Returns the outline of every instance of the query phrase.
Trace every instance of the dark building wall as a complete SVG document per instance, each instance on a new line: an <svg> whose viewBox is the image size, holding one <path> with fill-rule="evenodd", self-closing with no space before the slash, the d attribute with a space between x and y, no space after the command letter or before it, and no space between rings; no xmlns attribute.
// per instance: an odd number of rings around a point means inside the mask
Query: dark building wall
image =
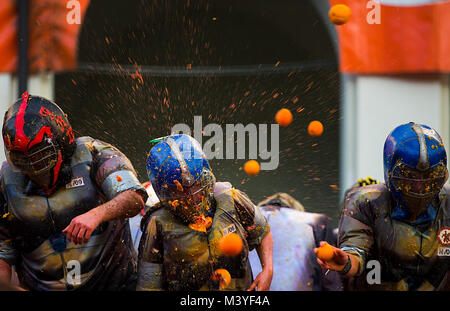
<svg viewBox="0 0 450 311"><path fill-rule="evenodd" d="M132 161L142 182L146 180L145 162L151 139L169 134L174 124L185 123L193 127L194 116L202 116L203 126L216 122L224 128L226 124L273 124L276 112L281 108L288 108L294 113L294 122L288 127L280 129L280 163L277 170L261 172L258 176L250 178L240 169L246 160L212 160L211 164L218 180L229 180L235 187L246 191L256 203L265 197L280 191L289 193L299 200L311 211L324 212L336 218L338 210L339 117L340 82L333 36L324 20L324 6L306 1L279 0L219 1L104 1L93 1L87 12L79 41L78 71L56 75L56 100L66 111L79 135L89 135L117 145ZM311 120L321 120L325 126L325 133L319 138L311 138L305 130ZM170 74L175 67L181 74ZM201 70L208 70L208 75L201 74Z"/></svg>

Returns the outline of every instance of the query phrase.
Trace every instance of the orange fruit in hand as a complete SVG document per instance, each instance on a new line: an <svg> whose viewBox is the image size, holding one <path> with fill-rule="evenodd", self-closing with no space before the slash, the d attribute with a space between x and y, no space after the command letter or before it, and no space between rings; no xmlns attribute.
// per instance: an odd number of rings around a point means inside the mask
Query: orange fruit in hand
<svg viewBox="0 0 450 311"><path fill-rule="evenodd" d="M289 125L292 121L293 120L293 116L290 110L285 108L283 108L276 113L275 120L279 125L285 127Z"/></svg>
<svg viewBox="0 0 450 311"><path fill-rule="evenodd" d="M336 25L342 25L348 22L351 17L352 13L351 9L346 5L342 4L339 4L332 6L329 12L329 18L331 22L332 22Z"/></svg>
<svg viewBox="0 0 450 311"><path fill-rule="evenodd" d="M234 233L229 233L221 238L219 242L219 248L222 253L226 256L232 257L236 256L241 253L241 252L243 248L243 244L242 240L238 234Z"/></svg>
<svg viewBox="0 0 450 311"><path fill-rule="evenodd" d="M229 284L231 280L231 276L229 272L225 269L217 269L214 273L213 277L211 278L215 281L219 281L219 289L222 290L226 288Z"/></svg>
<svg viewBox="0 0 450 311"><path fill-rule="evenodd" d="M257 175L260 171L260 165L257 161L253 160L248 160L244 165L244 170L248 175L253 176Z"/></svg>
<svg viewBox="0 0 450 311"><path fill-rule="evenodd" d="M326 243L326 244L318 248L317 257L323 261L330 261L334 256L334 250L332 246L330 244Z"/></svg>
<svg viewBox="0 0 450 311"><path fill-rule="evenodd" d="M324 130L323 124L319 121L311 121L309 125L307 130L308 130L309 135L314 136L314 137L322 135L322 134Z"/></svg>

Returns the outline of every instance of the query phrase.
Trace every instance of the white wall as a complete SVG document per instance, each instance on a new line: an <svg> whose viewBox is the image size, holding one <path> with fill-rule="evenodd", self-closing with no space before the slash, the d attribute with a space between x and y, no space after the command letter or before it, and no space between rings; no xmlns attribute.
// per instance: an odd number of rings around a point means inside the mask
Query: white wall
<svg viewBox="0 0 450 311"><path fill-rule="evenodd" d="M15 99L17 94L17 88L14 88L13 78L11 74L3 73L0 76L0 114L1 124L3 127L3 117L9 106ZM3 139L0 139L0 165L6 160L4 152L4 148Z"/></svg>
<svg viewBox="0 0 450 311"><path fill-rule="evenodd" d="M436 76L405 76L401 77L385 76L344 76L343 83L344 90L343 105L343 121L341 155L341 177L342 193L359 178L371 176L384 182L383 169L383 150L384 142L389 133L397 126L411 121L428 125L436 129L442 136L446 150L449 151L449 107L450 101L448 91L448 76Z"/></svg>

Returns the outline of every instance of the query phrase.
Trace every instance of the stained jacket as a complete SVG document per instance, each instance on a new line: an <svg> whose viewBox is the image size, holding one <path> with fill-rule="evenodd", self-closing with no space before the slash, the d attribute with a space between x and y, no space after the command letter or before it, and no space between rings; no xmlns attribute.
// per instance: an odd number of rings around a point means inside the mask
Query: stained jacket
<svg viewBox="0 0 450 311"><path fill-rule="evenodd" d="M177 217L166 207L162 207L142 219L143 234L139 248L139 272L138 290L218 290L216 284L211 281L211 277L216 269L225 269L231 274L231 281L226 290L247 290L253 280L252 273L248 258L249 251L259 245L270 229L266 219L250 200L245 193L231 187L230 183L216 183L214 190L214 203L216 209L211 226L206 233L199 231L192 230ZM219 242L222 236L232 232L236 233L242 238L244 245L243 250L237 257L226 257L219 251Z"/></svg>
<svg viewBox="0 0 450 311"><path fill-rule="evenodd" d="M73 218L86 212L112 199L121 192L128 190L140 191L146 198L146 192L137 180L134 169L126 156L109 144L87 137L81 137L76 140L76 149L64 173L67 183L61 186L50 195L44 195L24 174L5 163L2 168L0 183L0 258L11 265L15 265L21 284L30 290L69 290L73 289L88 290L108 290L131 289L136 285L137 256L132 245L128 221L118 220L102 223L93 233L89 241L80 245L68 242L62 230L68 226ZM80 268L80 280L76 279L75 271Z"/></svg>
<svg viewBox="0 0 450 311"><path fill-rule="evenodd" d="M450 257L444 255L449 243L437 236L446 232L445 228L450 226L450 209L449 194L450 188L447 184L441 191L438 197L433 203L437 210L434 220L425 224L414 226L406 222L390 218L395 201L384 183L354 189L348 192L341 215L339 230L338 244L343 250L356 256L359 261L359 269L356 276L348 281L346 289L355 290L438 290L448 289L448 278L447 274L450 262ZM369 276L372 282L377 279L373 273L377 263L372 262L369 270L365 267L373 259L380 263L380 277L381 284L368 284L367 279L367 273L372 272Z"/></svg>

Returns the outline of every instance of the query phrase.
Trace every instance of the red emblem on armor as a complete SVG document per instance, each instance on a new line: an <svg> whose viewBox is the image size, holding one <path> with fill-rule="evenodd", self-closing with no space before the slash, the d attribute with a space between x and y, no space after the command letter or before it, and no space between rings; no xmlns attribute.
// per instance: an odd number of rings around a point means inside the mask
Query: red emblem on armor
<svg viewBox="0 0 450 311"><path fill-rule="evenodd" d="M438 232L438 233L437 237L440 244L444 246L450 246L450 228L448 227L442 227Z"/></svg>

